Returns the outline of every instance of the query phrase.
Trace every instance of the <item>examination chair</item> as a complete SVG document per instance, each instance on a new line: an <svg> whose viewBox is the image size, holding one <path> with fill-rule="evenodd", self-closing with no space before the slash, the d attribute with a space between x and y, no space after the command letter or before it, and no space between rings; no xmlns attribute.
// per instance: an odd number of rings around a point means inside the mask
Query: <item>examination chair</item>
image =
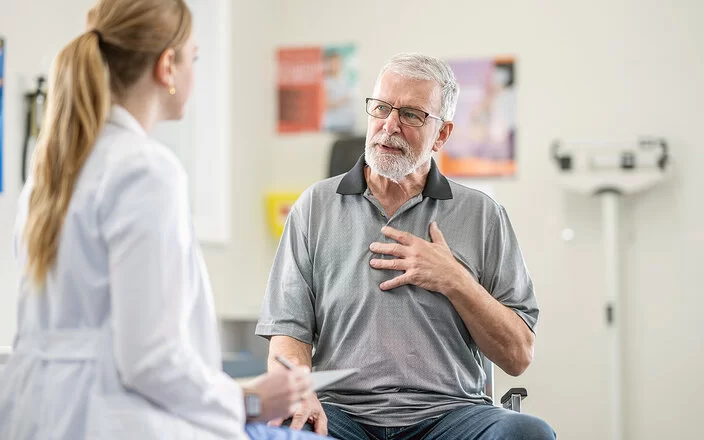
<svg viewBox="0 0 704 440"><path fill-rule="evenodd" d="M365 142L366 140L364 136L338 138L333 144L330 155L328 173L328 177L336 176L347 172L353 167L361 155L364 154ZM521 401L528 396L526 388L511 388L500 398L500 405L507 409L512 410L517 412L521 412ZM485 392L496 404L494 392L494 382L493 363L482 355L482 363L486 376L486 381Z"/></svg>

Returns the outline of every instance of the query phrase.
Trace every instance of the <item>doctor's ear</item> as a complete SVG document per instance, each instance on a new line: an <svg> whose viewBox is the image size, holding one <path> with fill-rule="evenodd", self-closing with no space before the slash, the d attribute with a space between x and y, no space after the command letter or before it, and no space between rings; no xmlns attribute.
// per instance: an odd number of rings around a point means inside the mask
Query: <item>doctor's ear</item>
<svg viewBox="0 0 704 440"><path fill-rule="evenodd" d="M154 77L157 83L166 87L169 87L173 85L173 79L175 71L176 57L176 51L172 48L167 48L158 59L154 69Z"/></svg>

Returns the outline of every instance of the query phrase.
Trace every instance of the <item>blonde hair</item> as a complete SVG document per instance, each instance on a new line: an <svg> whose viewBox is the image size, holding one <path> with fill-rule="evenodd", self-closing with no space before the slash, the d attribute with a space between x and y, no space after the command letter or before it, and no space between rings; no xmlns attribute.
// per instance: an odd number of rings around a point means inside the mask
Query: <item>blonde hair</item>
<svg viewBox="0 0 704 440"><path fill-rule="evenodd" d="M24 234L28 255L28 272L35 281L42 283L55 263L59 245L60 233L77 179L109 114L112 97L121 98L141 77L147 69L152 68L165 50L173 47L178 55L191 34L191 13L183 0L101 0L88 14L89 31L77 37L61 50L54 62L50 76L45 115L32 163L33 188L29 201L29 210Z"/></svg>

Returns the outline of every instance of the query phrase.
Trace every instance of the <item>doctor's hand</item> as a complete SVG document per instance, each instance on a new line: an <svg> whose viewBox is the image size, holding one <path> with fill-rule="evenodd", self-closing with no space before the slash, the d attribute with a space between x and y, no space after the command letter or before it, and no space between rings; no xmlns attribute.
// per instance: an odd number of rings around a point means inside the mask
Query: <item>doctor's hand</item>
<svg viewBox="0 0 704 440"><path fill-rule="evenodd" d="M430 291L446 294L455 283L466 281L469 274L461 264L456 260L436 223L432 222L429 228L430 237L432 241L428 241L407 232L400 231L388 226L382 227L381 232L398 243L387 243L375 242L370 245L370 250L375 253L394 256L394 259L385 259L375 258L369 261L373 269L403 271L404 273L390 280L384 282L379 286L383 290L389 290L404 285L414 285Z"/></svg>
<svg viewBox="0 0 704 440"><path fill-rule="evenodd" d="M252 421L269 421L287 417L296 412L309 397L313 395L312 384L308 367L298 367L292 370L280 369L257 377L243 386L245 392L253 393L259 396L261 404L261 415Z"/></svg>
<svg viewBox="0 0 704 440"><path fill-rule="evenodd" d="M328 431L327 426L327 417L315 393L311 393L301 404L297 409L293 415L289 428L295 430L301 430L305 423L309 423L313 426L314 432L320 435L327 435ZM269 421L269 426L280 426L284 419L280 419Z"/></svg>

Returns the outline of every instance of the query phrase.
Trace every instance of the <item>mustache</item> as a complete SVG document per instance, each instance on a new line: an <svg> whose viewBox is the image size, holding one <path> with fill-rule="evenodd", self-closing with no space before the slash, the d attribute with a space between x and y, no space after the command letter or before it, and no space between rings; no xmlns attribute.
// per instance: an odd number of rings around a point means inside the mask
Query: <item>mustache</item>
<svg viewBox="0 0 704 440"><path fill-rule="evenodd" d="M404 153L408 152L410 149L409 145L403 138L383 133L379 133L372 137L370 144L381 144L389 146L400 149Z"/></svg>

